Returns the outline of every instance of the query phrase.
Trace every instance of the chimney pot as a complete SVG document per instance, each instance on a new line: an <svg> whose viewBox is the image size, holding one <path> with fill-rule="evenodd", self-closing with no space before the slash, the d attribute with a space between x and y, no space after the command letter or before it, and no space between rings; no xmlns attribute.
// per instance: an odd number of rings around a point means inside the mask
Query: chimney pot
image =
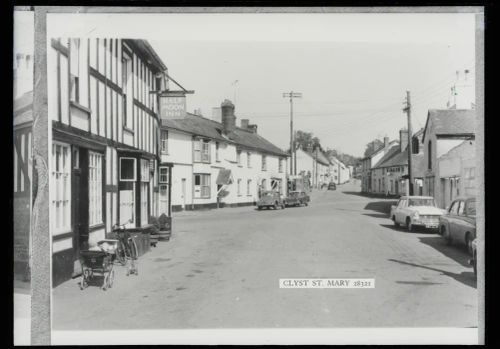
<svg viewBox="0 0 500 349"><path fill-rule="evenodd" d="M248 126L248 130L249 130L253 133L257 133L257 125L255 124L249 124Z"/></svg>
<svg viewBox="0 0 500 349"><path fill-rule="evenodd" d="M241 128L246 129L250 128L249 127L249 119L241 119Z"/></svg>

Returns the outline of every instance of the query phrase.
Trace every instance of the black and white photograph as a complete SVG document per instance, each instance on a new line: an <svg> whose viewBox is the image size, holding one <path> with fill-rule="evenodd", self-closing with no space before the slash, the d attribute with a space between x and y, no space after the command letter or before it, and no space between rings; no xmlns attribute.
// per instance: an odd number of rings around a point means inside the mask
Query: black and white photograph
<svg viewBox="0 0 500 349"><path fill-rule="evenodd" d="M56 7L20 6L14 8L13 85L14 345L203 344L484 344L484 7L257 8L247 7Z"/></svg>

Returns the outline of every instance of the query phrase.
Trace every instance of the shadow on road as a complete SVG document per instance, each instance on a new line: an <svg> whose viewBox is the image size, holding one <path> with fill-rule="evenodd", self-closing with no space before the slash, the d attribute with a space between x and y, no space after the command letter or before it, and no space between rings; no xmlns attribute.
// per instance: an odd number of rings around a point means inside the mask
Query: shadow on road
<svg viewBox="0 0 500 349"><path fill-rule="evenodd" d="M384 218L388 219L389 218L387 214L381 213L363 213L363 215L372 217L377 218Z"/></svg>
<svg viewBox="0 0 500 349"><path fill-rule="evenodd" d="M473 272L461 272L460 274L449 272L444 270L412 263L393 259L387 259L390 261L402 264L434 271L439 272L460 282L470 287L477 288L476 283L477 285L476 279Z"/></svg>
<svg viewBox="0 0 500 349"><path fill-rule="evenodd" d="M405 226L403 225L398 226L400 227L396 227L393 222L392 224L380 224L381 227L387 228L395 231L399 231L411 234L412 233L428 234L433 235L437 234L436 231L426 229L422 227L413 227L413 228L412 232L408 232ZM386 214L384 217L388 218Z"/></svg>
<svg viewBox="0 0 500 349"><path fill-rule="evenodd" d="M379 212L389 214L391 209L391 205L395 205L398 201L394 201L390 200L391 201L373 201L368 203L364 208L366 210L370 210Z"/></svg>
<svg viewBox="0 0 500 349"><path fill-rule="evenodd" d="M425 244L431 247L465 267L469 267L468 261L470 257L465 250L465 247L460 246L456 245L448 246L442 237L438 235L434 235L436 236L419 237L420 242Z"/></svg>

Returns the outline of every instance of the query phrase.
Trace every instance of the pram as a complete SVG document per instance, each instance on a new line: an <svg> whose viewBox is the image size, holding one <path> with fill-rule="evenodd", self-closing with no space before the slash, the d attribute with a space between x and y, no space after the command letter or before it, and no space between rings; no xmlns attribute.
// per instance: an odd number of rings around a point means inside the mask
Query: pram
<svg viewBox="0 0 500 349"><path fill-rule="evenodd" d="M100 276L104 279L101 288L105 290L113 286L114 278L113 262L115 258L118 241L116 240L107 239L99 241L97 245L98 249L94 249L84 250L80 252L80 260L82 268L82 278L80 284L80 289L82 290L88 286L90 281L96 276Z"/></svg>

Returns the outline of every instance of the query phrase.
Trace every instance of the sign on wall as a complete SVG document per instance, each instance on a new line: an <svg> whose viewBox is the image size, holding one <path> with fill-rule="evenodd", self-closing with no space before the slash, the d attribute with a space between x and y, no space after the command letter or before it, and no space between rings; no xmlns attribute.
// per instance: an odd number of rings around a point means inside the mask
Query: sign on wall
<svg viewBox="0 0 500 349"><path fill-rule="evenodd" d="M160 96L160 112L161 118L170 119L184 118L186 111L186 99L185 95L180 96Z"/></svg>

